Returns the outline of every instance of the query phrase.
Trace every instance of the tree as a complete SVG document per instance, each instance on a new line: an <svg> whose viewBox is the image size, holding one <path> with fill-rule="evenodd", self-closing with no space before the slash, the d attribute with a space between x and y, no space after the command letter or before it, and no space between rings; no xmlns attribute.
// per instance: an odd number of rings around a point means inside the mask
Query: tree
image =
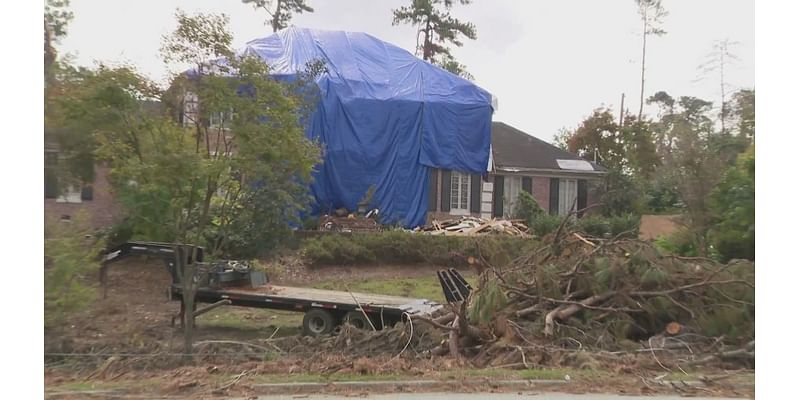
<svg viewBox="0 0 800 400"><path fill-rule="evenodd" d="M707 55L705 60L699 67L701 74L701 79L707 77L711 74L719 73L720 97L720 112L719 117L722 134L727 134L726 123L730 113L728 102L726 95L729 86L725 80L725 69L733 64L739 58L729 49L739 43L725 39L723 40L715 41L713 45L713 51Z"/></svg>
<svg viewBox="0 0 800 400"><path fill-rule="evenodd" d="M469 79L474 78L466 70L465 66L457 61L452 55L448 43L459 47L463 46L461 36L474 40L478 38L475 26L470 22L464 22L453 17L450 12L456 0L416 0L412 0L411 5L392 10L393 14L393 26L400 24L411 24L417 28L417 52L421 51L423 59L439 66L453 73ZM457 0L459 4L466 5L470 4L472 0ZM420 34L422 38L422 44L420 44Z"/></svg>
<svg viewBox="0 0 800 400"><path fill-rule="evenodd" d="M110 178L116 197L125 208L134 237L176 243L176 264L183 290L185 352L192 352L196 248L188 244L206 244L210 258L231 254L234 225L264 209L259 200L270 199L269 205L280 211L248 222L250 231L259 231L261 235L238 238L236 243L282 234L278 227L286 225L307 200L306 189L319 154L317 145L305 139L300 121L303 101L292 86L281 84L269 76L268 66L256 57L233 57L226 17L210 15L187 16L179 11L177 29L165 39L162 49L165 59L195 64L194 70L173 78L170 90L164 91L131 68L100 68L82 79L62 102L66 122L90 127L97 144L96 156L111 166ZM259 248L262 243L247 242L248 248ZM173 115L183 115L177 121Z"/></svg>
<svg viewBox="0 0 800 400"><path fill-rule="evenodd" d="M667 32L660 28L661 23L668 13L663 7L660 0L636 0L638 10L642 23L642 58L640 96L640 108L638 114L638 119L642 120L644 102L645 68L647 39L648 35L662 36Z"/></svg>
<svg viewBox="0 0 800 400"><path fill-rule="evenodd" d="M739 155L736 165L729 168L720 183L716 186L711 194L710 205L715 222L709 234L710 239L721 258L722 263L734 258L755 260L755 153L753 145L747 151Z"/></svg>
<svg viewBox="0 0 800 400"><path fill-rule="evenodd" d="M300 14L304 12L314 12L314 9L307 4L306 0L241 0L245 4L251 4L256 9L260 8L265 10L270 17L269 22L273 29L273 32L286 28L291 20L293 14Z"/></svg>
<svg viewBox="0 0 800 400"><path fill-rule="evenodd" d="M734 122L734 128L737 136L753 141L755 133L755 89L741 89L733 95L727 108L729 111Z"/></svg>
<svg viewBox="0 0 800 400"><path fill-rule="evenodd" d="M52 67L56 60L57 54L54 45L61 38L67 35L67 26L74 16L72 12L67 9L69 6L69 0L47 0L45 4L44 19L44 67L46 82Z"/></svg>
<svg viewBox="0 0 800 400"><path fill-rule="evenodd" d="M67 222L46 219L44 234L44 297L45 327L54 327L65 321L69 313L79 310L91 301L95 294L91 285L87 285L86 281L99 269L98 257L104 245L103 241L92 237L86 216L80 213L72 220Z"/></svg>

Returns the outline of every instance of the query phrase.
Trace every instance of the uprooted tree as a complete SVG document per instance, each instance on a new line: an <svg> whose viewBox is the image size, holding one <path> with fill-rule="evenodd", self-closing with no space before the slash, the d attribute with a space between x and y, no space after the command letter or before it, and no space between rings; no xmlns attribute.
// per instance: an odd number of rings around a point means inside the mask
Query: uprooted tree
<svg viewBox="0 0 800 400"><path fill-rule="evenodd" d="M185 352L192 353L194 286L196 248L187 244L205 244L211 257L228 255L240 248L253 249L278 237L306 201L306 188L318 156L319 148L304 137L301 125L304 98L297 94L296 87L281 84L270 77L268 67L258 58L235 56L231 49L226 17L210 15L187 16L179 11L177 30L165 39L162 51L168 61L177 61L194 69L176 76L166 92L132 69L101 67L76 80L60 101L63 126L83 127L93 135L96 157L111 166L110 179L118 199L127 213L127 223L134 238L178 243L176 264L183 286L184 302ZM254 212L262 198L271 198L272 212L248 223L245 230L235 226L244 222L240 216Z"/></svg>

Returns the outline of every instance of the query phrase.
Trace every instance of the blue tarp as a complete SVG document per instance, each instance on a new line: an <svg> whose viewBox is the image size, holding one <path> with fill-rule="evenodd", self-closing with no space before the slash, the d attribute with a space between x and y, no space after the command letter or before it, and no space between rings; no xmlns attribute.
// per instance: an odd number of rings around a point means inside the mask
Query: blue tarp
<svg viewBox="0 0 800 400"><path fill-rule="evenodd" d="M316 78L320 93L320 101L306 129L306 136L323 144L323 162L315 173L311 190L315 200L312 214L327 213L341 207L354 210L371 185L377 187L369 208L379 208L382 223L400 223L407 227L423 225L428 207L428 168L433 167L485 175L489 159L492 109L491 94L470 82L420 59L403 49L364 33L313 30L291 27L262 38L248 42L239 54L260 56L270 67L270 73L278 78L290 79L305 71L309 62L320 60L325 62L327 71Z"/></svg>

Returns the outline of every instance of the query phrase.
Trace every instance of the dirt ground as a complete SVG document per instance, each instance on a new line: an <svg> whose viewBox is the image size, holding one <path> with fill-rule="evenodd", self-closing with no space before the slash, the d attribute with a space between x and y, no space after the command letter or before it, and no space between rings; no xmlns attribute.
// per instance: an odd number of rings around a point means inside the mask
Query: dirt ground
<svg viewBox="0 0 800 400"><path fill-rule="evenodd" d="M337 354L325 354L308 347L308 352L295 354L247 352L245 347L209 343L198 348L199 355L189 364L182 355L182 330L170 326L170 317L179 311L179 302L168 302L166 289L171 280L162 262L130 259L115 265L109 270L107 298L100 297L86 310L72 317L63 328L45 331L45 389L50 392L106 389L155 395L190 395L194 398L210 398L220 395L253 395L258 383L281 381L316 381L379 379L440 379L446 382L485 380L489 389L493 379L519 379L564 378L565 372L542 369L525 371L497 370L473 370L446 357L431 359L413 357L410 350L402 357L395 356L396 350L369 357L348 357L344 351ZM280 325L299 324L302 315L231 307L224 307L198 318L195 342L226 341L244 342L265 348ZM273 282L290 285L308 285L318 282L346 279L381 279L432 276L436 266L328 267L310 270L297 263L272 276ZM641 379L636 371L576 371L567 373L575 377L567 390L575 392L654 393L668 389L654 387ZM750 389L714 388L697 394L750 396ZM305 339L288 336L286 340L296 340L301 349ZM282 328L281 334L293 335L298 331Z"/></svg>
<svg viewBox="0 0 800 400"><path fill-rule="evenodd" d="M639 238L645 240L650 240L676 232L681 227L675 220L680 216L676 215L642 215L639 231L640 231Z"/></svg>

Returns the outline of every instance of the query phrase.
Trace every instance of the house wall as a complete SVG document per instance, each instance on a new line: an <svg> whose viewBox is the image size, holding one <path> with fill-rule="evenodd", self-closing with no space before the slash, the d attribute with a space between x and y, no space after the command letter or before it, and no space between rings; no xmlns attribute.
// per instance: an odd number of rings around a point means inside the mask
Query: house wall
<svg viewBox="0 0 800 400"><path fill-rule="evenodd" d="M584 179L589 182L587 193L587 205L595 204L599 199L601 187L601 178L597 176L580 176L564 174L557 175L553 174L513 173L502 173L503 176L522 176L531 178L533 197L545 212L549 211L550 189L550 178L569 178ZM440 220L454 219L462 216L440 211L441 197L441 171L437 171L438 177L438 182L436 186L436 202L435 207L429 207L429 211L427 215L426 223L430 223L434 219ZM494 176L499 174L489 173L488 182L494 182ZM481 217L481 213L470 213L469 215L476 217ZM599 212L599 209L593 209L588 212L589 214ZM492 206L496 199L492 198Z"/></svg>
<svg viewBox="0 0 800 400"><path fill-rule="evenodd" d="M93 228L98 229L109 227L119 220L121 212L121 208L118 203L114 200L111 186L108 178L109 168L101 166L95 166L95 179L92 184L93 190L92 200L83 200L79 203L70 203L58 202L57 199L45 199L44 204L45 218L64 219L75 219L78 213L82 211L86 213Z"/></svg>

